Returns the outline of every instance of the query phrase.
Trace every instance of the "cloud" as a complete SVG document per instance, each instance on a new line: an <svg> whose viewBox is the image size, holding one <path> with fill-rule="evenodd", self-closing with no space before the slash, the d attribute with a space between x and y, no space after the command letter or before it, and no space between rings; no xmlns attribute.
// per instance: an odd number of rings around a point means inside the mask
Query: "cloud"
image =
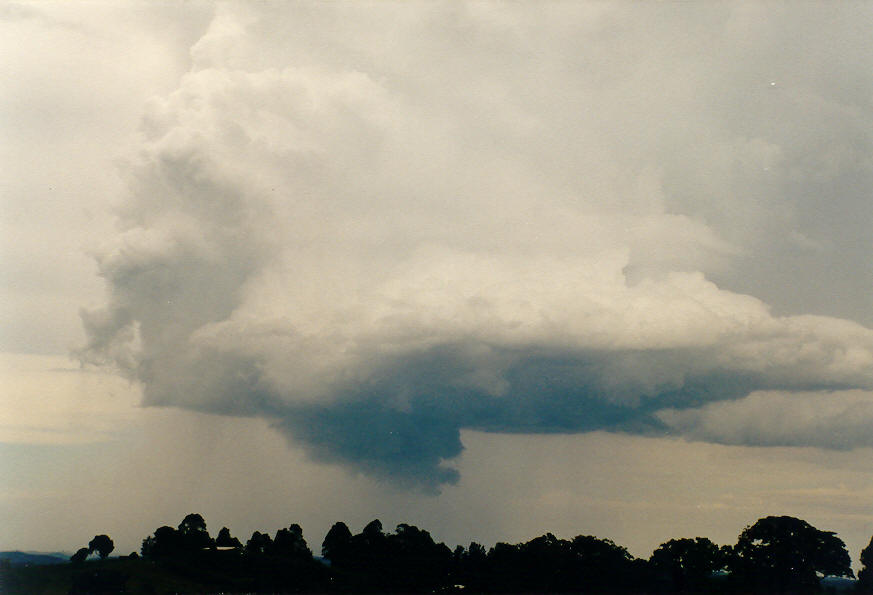
<svg viewBox="0 0 873 595"><path fill-rule="evenodd" d="M791 205L783 191L796 163L780 135L749 127L718 108L717 94L727 83L758 84L729 69L714 50L699 57L694 44L716 29L719 47L729 47L733 14L722 9L652 14L659 26L647 34L646 9L628 12L567 6L547 15L521 6L495 11L436 5L361 15L373 28L331 21L332 6L285 8L225 5L191 51L193 66L173 93L149 102L138 149L123 166L129 189L119 213L120 230L95 256L110 293L105 308L82 313L90 343L79 353L84 361L113 365L142 384L145 404L267 418L315 457L429 489L458 478L446 463L461 453L461 428L508 432L578 432L596 430L660 433L697 427L681 418L688 410L766 390L873 389L873 331L849 320L810 315L778 316L762 300L717 286L712 277L734 278L737 264L763 248ZM690 31L671 46L677 16L689 19ZM788 121L809 113L802 108L783 117Z"/></svg>
<svg viewBox="0 0 873 595"><path fill-rule="evenodd" d="M202 35L199 14L208 22L212 8L189 3L183 13L166 6L140 4L137 10L106 4L91 4L87 10L64 3L5 3L0 10L0 66L4 80L12 81L0 98L0 120L2 124L3 197L0 201L0 259L3 263L0 317L5 321L0 336L0 350L18 353L64 354L86 340L76 311L83 305L95 308L105 297L88 250L98 239L109 237L115 232L110 210L123 190L114 161L130 147L147 97L176 88L180 74L188 70L188 49Z"/></svg>
<svg viewBox="0 0 873 595"><path fill-rule="evenodd" d="M740 400L707 404L703 407L684 410L668 409L658 412L657 416L672 429L691 439L716 443L768 446L810 446L833 449L848 449L873 446L870 429L873 419L873 394L869 391L853 391L788 393L768 391L755 392Z"/></svg>

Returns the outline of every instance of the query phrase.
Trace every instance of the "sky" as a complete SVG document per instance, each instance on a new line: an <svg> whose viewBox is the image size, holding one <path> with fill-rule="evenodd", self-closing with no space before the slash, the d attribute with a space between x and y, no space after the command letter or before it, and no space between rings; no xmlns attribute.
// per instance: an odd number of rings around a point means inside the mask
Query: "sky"
<svg viewBox="0 0 873 595"><path fill-rule="evenodd" d="M788 514L839 534L855 559L873 535L873 127L873 8L869 3L381 2L211 3L45 1L0 6L0 166L2 286L0 290L0 549L75 551L99 532L112 536L119 554L133 551L156 528L198 511L214 535L225 524L240 538L298 523L315 552L331 523L342 519L356 532L371 519L417 524L450 545L589 534L612 539L642 558L670 538L705 536L725 545L761 516Z"/></svg>

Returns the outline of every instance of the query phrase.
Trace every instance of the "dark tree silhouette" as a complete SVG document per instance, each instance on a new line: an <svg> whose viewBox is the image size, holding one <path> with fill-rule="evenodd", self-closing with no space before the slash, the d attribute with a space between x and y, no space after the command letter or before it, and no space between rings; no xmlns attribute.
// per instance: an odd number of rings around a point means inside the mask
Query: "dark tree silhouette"
<svg viewBox="0 0 873 595"><path fill-rule="evenodd" d="M672 539L660 545L653 553L649 560L655 577L660 583L669 585L670 589L677 591L692 590L701 590L714 572L723 568L727 561L722 550L709 539L701 537L693 538Z"/></svg>
<svg viewBox="0 0 873 595"><path fill-rule="evenodd" d="M245 546L245 553L249 556L262 556L270 553L272 546L272 538L266 533L261 533L258 531L254 531L251 537L247 542Z"/></svg>
<svg viewBox="0 0 873 595"><path fill-rule="evenodd" d="M90 552L88 548L83 547L78 550L72 555L70 559L73 564L80 564L84 562L87 558Z"/></svg>
<svg viewBox="0 0 873 595"><path fill-rule="evenodd" d="M200 514L192 513L185 516L181 523L179 524L178 529L183 534L195 532L206 532L206 522Z"/></svg>
<svg viewBox="0 0 873 595"><path fill-rule="evenodd" d="M332 565L337 565L341 566L347 561L352 534L348 527L345 523L340 521L336 523L330 528L323 541L322 546L322 556L330 560Z"/></svg>
<svg viewBox="0 0 873 595"><path fill-rule="evenodd" d="M832 532L819 530L802 520L787 516L770 516L758 520L754 525L744 528L735 547L731 571L746 587L771 592L801 592L819 590L819 575L853 577L849 555L843 542Z"/></svg>
<svg viewBox="0 0 873 595"><path fill-rule="evenodd" d="M489 551L487 555L487 568L484 582L489 589L510 592L515 589L514 585L518 583L517 575L521 568L519 550L520 546L503 542L497 542Z"/></svg>
<svg viewBox="0 0 873 595"><path fill-rule="evenodd" d="M467 555L469 559L475 563L481 563L485 561L487 557L487 552L484 546L480 544L472 541L467 551Z"/></svg>
<svg viewBox="0 0 873 595"><path fill-rule="evenodd" d="M193 513L187 515L178 526L178 530L181 540L182 546L186 551L191 553L213 547L213 542L207 531L206 522L200 514Z"/></svg>
<svg viewBox="0 0 873 595"><path fill-rule="evenodd" d="M277 555L301 558L311 558L312 555L303 536L302 528L297 524L293 524L288 528L279 530L274 538L271 551Z"/></svg>
<svg viewBox="0 0 873 595"><path fill-rule="evenodd" d="M387 579L391 571L387 546L387 537L383 532L381 522L377 519L367 524L359 534L353 535L349 543L348 554L342 565L345 572L344 580L350 581L347 588L355 590L372 591L388 590Z"/></svg>
<svg viewBox="0 0 873 595"><path fill-rule="evenodd" d="M873 593L873 537L870 542L860 553L860 560L862 567L858 574L858 590L862 593Z"/></svg>
<svg viewBox="0 0 873 595"><path fill-rule="evenodd" d="M106 535L101 534L94 537L89 543L89 553L97 552L101 559L105 559L114 549L114 542Z"/></svg>
<svg viewBox="0 0 873 595"><path fill-rule="evenodd" d="M384 534L380 520L374 520L366 525L359 534L353 536L345 523L337 522L330 529L324 539L322 546L322 555L331 562L333 589L349 591L407 592L432 591L447 588L451 583L453 559L451 550L444 544L435 542L429 532L405 523L399 524L393 534Z"/></svg>
<svg viewBox="0 0 873 595"><path fill-rule="evenodd" d="M499 593L765 593L803 593L820 589L820 576L852 576L848 552L833 532L821 531L803 521L789 516L763 518L743 530L736 545L719 547L707 538L672 539L660 545L647 561L634 558L626 549L609 540L583 534L567 541L549 533L520 544L498 543L489 551L475 542L451 551L445 544L436 542L428 531L406 523L399 524L393 533L384 533L381 522L375 519L354 536L344 522L335 523L324 538L321 551L329 564L314 559L298 523L278 530L274 537L256 530L243 548L224 526L214 541L209 536L202 516L190 513L177 528L162 526L142 542L143 561L137 561L135 552L128 559L79 566L94 551L104 558L114 549L111 538L100 534L70 558L75 567L65 571L72 582L69 593L124 592L126 581L144 571L149 576L184 586L192 592L302 593L437 593L442 592ZM863 569L859 574L858 592L873 594L873 539L860 555ZM713 574L727 567L728 574Z"/></svg>
<svg viewBox="0 0 873 595"><path fill-rule="evenodd" d="M217 536L214 544L218 547L231 547L240 549L243 547L241 542L236 537L232 537L228 528L226 527L222 527Z"/></svg>
<svg viewBox="0 0 873 595"><path fill-rule="evenodd" d="M370 565L372 564L381 565L385 557L387 542L387 538L383 531L381 520L375 519L366 525L360 534L354 535L351 542L353 555L355 559L355 563L359 565Z"/></svg>
<svg viewBox="0 0 873 595"><path fill-rule="evenodd" d="M423 589L429 591L448 586L448 582L452 559L452 552L444 543L435 543L428 531L403 523L397 526L394 534L387 536L387 555L386 566L390 567L391 589L410 592Z"/></svg>
<svg viewBox="0 0 873 595"><path fill-rule="evenodd" d="M571 551L578 558L573 568L575 585L585 585L585 590L594 592L634 590L641 581L642 566L646 563L635 561L625 547L617 545L612 540L586 535L575 537L571 543Z"/></svg>
<svg viewBox="0 0 873 595"><path fill-rule="evenodd" d="M466 550L461 546L457 547L453 555L455 568L454 569L454 583L463 585L468 588L474 591L479 591L484 590L484 586L486 582L487 562L488 558L486 549L482 545L472 541Z"/></svg>
<svg viewBox="0 0 873 595"><path fill-rule="evenodd" d="M177 530L169 526L162 526L155 530L154 535L150 536L143 540L141 550L141 555L145 558L153 559L166 558L177 555L181 552L182 548L181 538Z"/></svg>
<svg viewBox="0 0 873 595"><path fill-rule="evenodd" d="M574 590L574 580L572 569L574 559L571 542L556 538L551 532L527 542L518 546L518 554L522 575L519 579L519 586L526 591L549 592Z"/></svg>
<svg viewBox="0 0 873 595"><path fill-rule="evenodd" d="M384 539L383 526L379 519L375 519L366 525L360 534L364 539L375 542Z"/></svg>
<svg viewBox="0 0 873 595"><path fill-rule="evenodd" d="M461 583L473 591L512 592L579 592L606 593L635 592L643 590L647 566L645 561L635 559L622 547L607 539L601 539L591 536L578 536L571 541L560 539L549 533L525 543L517 544L497 543L488 553L484 565L477 563L478 548L471 544L471 551L461 556Z"/></svg>

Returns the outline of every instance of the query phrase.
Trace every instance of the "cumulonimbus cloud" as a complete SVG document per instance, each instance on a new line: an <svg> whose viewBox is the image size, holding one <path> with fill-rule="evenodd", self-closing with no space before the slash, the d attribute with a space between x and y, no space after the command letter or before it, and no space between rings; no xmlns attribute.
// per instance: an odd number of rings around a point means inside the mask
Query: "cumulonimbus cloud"
<svg viewBox="0 0 873 595"><path fill-rule="evenodd" d="M774 316L762 300L718 288L705 273L722 270L745 249L697 215L668 208L657 149L619 159L612 145L622 130L609 130L577 110L605 108L637 74L600 80L607 70L552 77L554 97L576 96L580 104L543 109L545 98L521 87L513 75L533 75L542 65L525 58L502 60L509 74L497 75L438 65L440 27L477 29L499 46L526 48L512 24L454 8L420 15L406 25L429 34L402 38L410 53L335 42L334 54L264 33L272 18L224 7L192 52L193 66L172 95L152 101L144 119L140 149L123 167L131 188L119 212L120 231L95 254L109 290L106 308L82 313L90 343L80 352L84 361L114 365L143 386L145 404L268 418L320 460L340 462L376 475L430 487L458 478L445 463L461 452L460 428L518 432L576 432L600 429L655 433L678 431L703 439L728 440L699 429L706 419L686 412L744 397L754 391L873 390L873 332L853 322L821 316ZM779 147L744 141L731 144L745 158L778 160ZM601 15L577 15L581 30L599 26ZM559 56L568 37L549 45L541 49ZM475 53L483 61L502 53L484 46ZM435 71L411 73L408 58ZM454 73L456 88L443 88L448 71ZM602 117L623 117L621 104ZM628 135L636 134L634 117L627 117ZM559 170L576 159L574 172Z"/></svg>

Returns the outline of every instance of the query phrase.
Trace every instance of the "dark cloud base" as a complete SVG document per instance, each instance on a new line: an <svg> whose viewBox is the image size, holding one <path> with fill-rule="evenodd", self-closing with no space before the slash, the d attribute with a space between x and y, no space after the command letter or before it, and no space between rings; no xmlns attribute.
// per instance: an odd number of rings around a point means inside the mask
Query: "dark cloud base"
<svg viewBox="0 0 873 595"><path fill-rule="evenodd" d="M325 404L290 404L289 398L264 387L257 362L223 362L227 375L213 376L215 392L201 385L192 390L212 394L207 403L191 403L190 408L218 414L263 416L274 420L274 426L294 444L303 446L314 460L338 464L402 486L436 492L440 485L457 483L459 475L450 462L464 451L460 436L462 428L498 433L578 433L601 431L657 436L675 432L654 414L666 408L688 410L707 404L738 400L757 390L774 389L835 390L842 386L779 384L761 377L722 370L685 377L681 386L652 390L644 394L621 394L621 401L603 389L604 360L628 366L642 358L675 359L677 352L625 352L577 354L577 358L512 355L519 362L505 372L509 390L498 396L451 386L450 379L464 374L466 348L443 346L384 367L380 377ZM146 402L155 405L178 404L178 395L150 399L154 385L146 390ZM781 445L778 438L769 445Z"/></svg>

